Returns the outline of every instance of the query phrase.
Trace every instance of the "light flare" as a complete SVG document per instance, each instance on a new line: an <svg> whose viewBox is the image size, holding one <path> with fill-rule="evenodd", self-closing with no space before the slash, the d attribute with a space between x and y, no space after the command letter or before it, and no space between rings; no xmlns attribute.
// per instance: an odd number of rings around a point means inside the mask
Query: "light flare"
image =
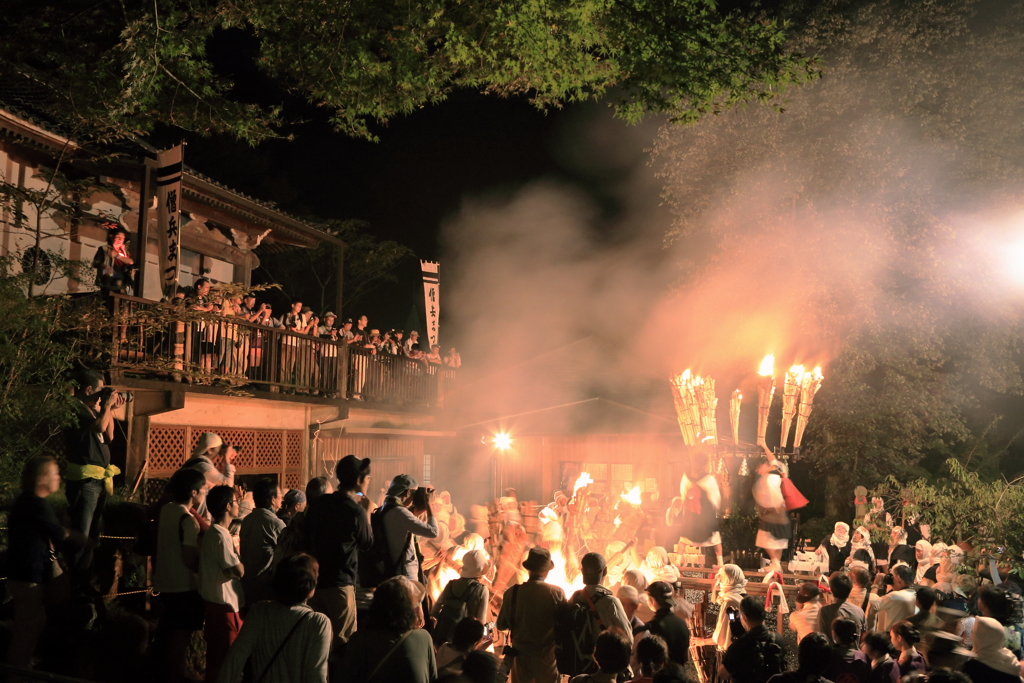
<svg viewBox="0 0 1024 683"><path fill-rule="evenodd" d="M508 450L512 444L512 439L510 435L504 432L500 432L494 436L493 442L495 447L500 450Z"/></svg>

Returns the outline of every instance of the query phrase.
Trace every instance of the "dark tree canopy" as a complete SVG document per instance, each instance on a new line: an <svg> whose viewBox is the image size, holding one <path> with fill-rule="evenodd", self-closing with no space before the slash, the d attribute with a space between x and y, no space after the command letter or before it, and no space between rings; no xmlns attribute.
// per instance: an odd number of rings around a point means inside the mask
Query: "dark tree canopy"
<svg viewBox="0 0 1024 683"><path fill-rule="evenodd" d="M0 68L35 76L69 103L64 116L82 127L146 133L160 122L203 133L226 132L252 143L281 133L282 109L246 102L210 58L211 44L224 30L241 29L258 45L251 60L276 86L329 110L339 132L372 138L367 122L383 121L444 99L453 88L466 87L502 96L525 95L540 109L608 95L621 116L633 122L648 113L660 113L682 123L745 101L774 101L786 86L814 78L817 64L786 45L786 24L759 14L723 13L709 0L529 0L521 3L490 0L421 0L415 3L374 0L152 0L65 0L40 4L32 0L8 0L0 33Z"/></svg>

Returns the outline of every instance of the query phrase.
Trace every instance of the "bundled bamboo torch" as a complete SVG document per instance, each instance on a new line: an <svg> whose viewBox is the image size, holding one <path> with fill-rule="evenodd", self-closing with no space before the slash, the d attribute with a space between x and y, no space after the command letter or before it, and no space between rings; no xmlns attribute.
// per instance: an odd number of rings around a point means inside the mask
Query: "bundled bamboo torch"
<svg viewBox="0 0 1024 683"><path fill-rule="evenodd" d="M813 407L813 400L823 381L822 369L819 365L811 372L804 373L801 385L800 402L796 425L796 432L794 438L794 448L799 450L807 423Z"/></svg>
<svg viewBox="0 0 1024 683"><path fill-rule="evenodd" d="M798 401L801 391L804 372L803 366L792 366L785 376L781 433L781 449L785 450L788 444L790 431L793 419L796 415Z"/></svg>
<svg viewBox="0 0 1024 683"><path fill-rule="evenodd" d="M672 387L677 419L685 445L690 446L696 445L699 428L699 420L694 420L689 404L690 392L690 371L687 370L679 376L671 379L670 383Z"/></svg>
<svg viewBox="0 0 1024 683"><path fill-rule="evenodd" d="M757 386L758 390L758 420L757 445L761 446L767 453L766 434L768 417L775 390L774 365L774 356L770 354L765 356L760 366L758 374L760 375Z"/></svg>

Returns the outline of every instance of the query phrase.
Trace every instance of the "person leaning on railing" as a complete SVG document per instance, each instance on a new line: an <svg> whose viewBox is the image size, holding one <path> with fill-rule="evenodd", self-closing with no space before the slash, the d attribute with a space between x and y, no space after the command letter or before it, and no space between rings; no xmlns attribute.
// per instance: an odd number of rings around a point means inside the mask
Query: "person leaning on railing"
<svg viewBox="0 0 1024 683"><path fill-rule="evenodd" d="M319 360L320 368L321 390L326 394L335 398L339 389L337 385L338 367L337 368L339 351L335 343L325 343L320 346L320 356ZM338 342L342 331L335 324L338 318L333 311L327 311L323 317L323 323L317 328L317 337L329 342Z"/></svg>

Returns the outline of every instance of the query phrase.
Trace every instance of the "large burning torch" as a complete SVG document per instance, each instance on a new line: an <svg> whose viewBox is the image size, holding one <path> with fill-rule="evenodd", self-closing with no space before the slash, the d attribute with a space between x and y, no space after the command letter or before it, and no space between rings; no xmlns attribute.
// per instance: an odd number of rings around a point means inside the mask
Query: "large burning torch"
<svg viewBox="0 0 1024 683"><path fill-rule="evenodd" d="M729 412L734 448L738 448L739 442L738 434L739 428L739 421L742 397L742 393L739 389L735 389L732 393L730 401L730 412Z"/></svg>
<svg viewBox="0 0 1024 683"><path fill-rule="evenodd" d="M680 375L671 379L671 383L678 422L685 445L690 446L698 445L697 435L701 428L699 412L696 407L693 395L693 390L690 370L688 369Z"/></svg>
<svg viewBox="0 0 1024 683"><path fill-rule="evenodd" d="M785 376L783 403L783 409L780 444L781 449L785 450L788 444L790 431L793 419L796 415L798 400L801 390L804 373L804 367L799 365L791 367Z"/></svg>
<svg viewBox="0 0 1024 683"><path fill-rule="evenodd" d="M774 356L770 354L763 359L758 372L759 376L757 387L758 391L758 421L757 444L769 453L765 438L766 434L768 417L775 390L774 365Z"/></svg>
<svg viewBox="0 0 1024 683"><path fill-rule="evenodd" d="M799 410L796 425L796 431L794 439L794 448L799 450L809 417L812 411L814 397L819 389L823 380L822 368L818 366L811 372L804 373L801 385Z"/></svg>

